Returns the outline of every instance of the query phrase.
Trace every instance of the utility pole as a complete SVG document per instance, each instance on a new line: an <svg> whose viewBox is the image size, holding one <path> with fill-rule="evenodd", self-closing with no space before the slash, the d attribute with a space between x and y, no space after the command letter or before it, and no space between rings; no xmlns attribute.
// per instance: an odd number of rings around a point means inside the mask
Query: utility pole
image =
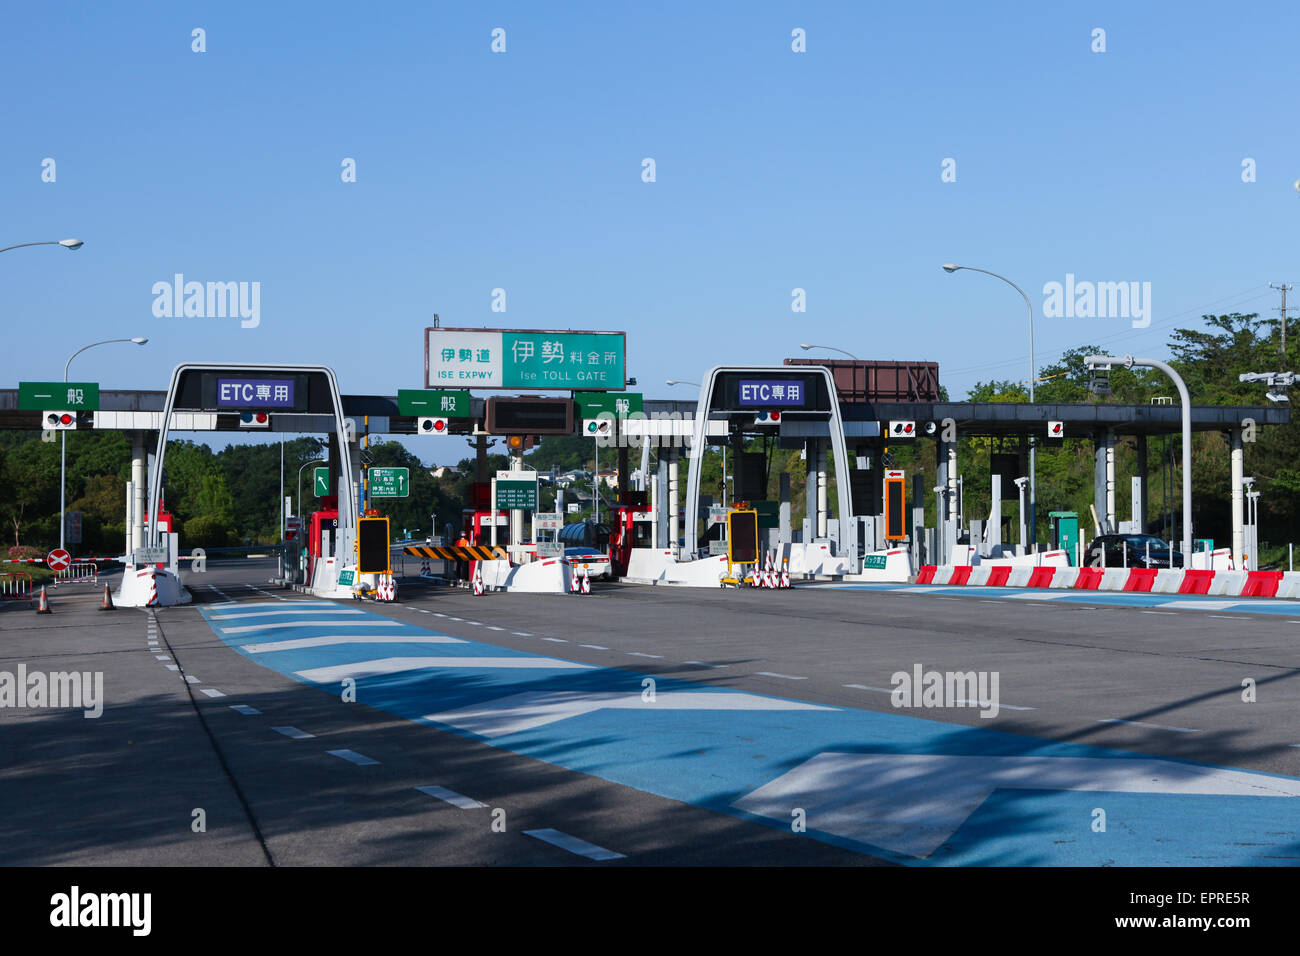
<svg viewBox="0 0 1300 956"><path fill-rule="evenodd" d="M1279 310L1280 314L1280 352L1285 358L1286 352L1286 312L1287 308L1286 299L1287 292L1294 287L1290 284L1285 284L1275 285L1270 282L1269 287L1280 291L1281 295L1281 302Z"/></svg>

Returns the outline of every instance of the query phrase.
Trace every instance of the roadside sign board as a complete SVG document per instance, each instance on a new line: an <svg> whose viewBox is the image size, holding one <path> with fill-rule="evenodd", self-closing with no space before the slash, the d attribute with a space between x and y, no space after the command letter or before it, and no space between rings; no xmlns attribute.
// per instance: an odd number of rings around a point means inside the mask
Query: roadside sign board
<svg viewBox="0 0 1300 956"><path fill-rule="evenodd" d="M355 570L351 569L347 569L339 571L338 582L339 586L352 586L354 583Z"/></svg>
<svg viewBox="0 0 1300 956"><path fill-rule="evenodd" d="M584 419L597 419L603 414L623 419L630 415L643 413L643 394L627 392L587 392L574 397L580 413L577 417Z"/></svg>
<svg viewBox="0 0 1300 956"><path fill-rule="evenodd" d="M863 565L864 569L875 569L884 570L886 567L886 555L869 554L864 556L863 561Z"/></svg>
<svg viewBox="0 0 1300 956"><path fill-rule="evenodd" d="M496 483L496 509L501 510L527 510L536 511L538 504L538 484L536 472L526 472L498 471Z"/></svg>
<svg viewBox="0 0 1300 956"><path fill-rule="evenodd" d="M466 390L434 390L398 389L398 406L400 415L414 417L466 418L470 416L470 393Z"/></svg>
<svg viewBox="0 0 1300 956"><path fill-rule="evenodd" d="M389 519L385 517L365 517L358 520L357 548L358 562L358 570L363 574L391 574L390 530Z"/></svg>
<svg viewBox="0 0 1300 956"><path fill-rule="evenodd" d="M749 563L756 563L759 557L758 546L758 516L755 510L731 510L727 517L727 539L729 561L734 564Z"/></svg>
<svg viewBox="0 0 1300 956"><path fill-rule="evenodd" d="M409 474L409 468L403 467L372 467L367 470L369 490L369 495L374 498L389 497L408 497L410 489Z"/></svg>
<svg viewBox="0 0 1300 956"><path fill-rule="evenodd" d="M616 332L459 329L425 328L426 388L500 388L584 390L624 389L626 385L625 332Z"/></svg>
<svg viewBox="0 0 1300 956"><path fill-rule="evenodd" d="M134 549L132 558L134 566L138 567L142 565L155 564L166 562L166 550L162 547L144 547Z"/></svg>
<svg viewBox="0 0 1300 956"><path fill-rule="evenodd" d="M564 555L565 546L562 542L538 542L535 546L536 552L539 558L550 557L560 557Z"/></svg>
<svg viewBox="0 0 1300 956"><path fill-rule="evenodd" d="M317 497L327 496L331 494L331 488L330 471L328 467L318 467L313 470L313 494Z"/></svg>
<svg viewBox="0 0 1300 956"><path fill-rule="evenodd" d="M58 409L70 411L95 411L99 409L100 397L98 383L84 382L19 382L19 410L42 411L49 409Z"/></svg>
<svg viewBox="0 0 1300 956"><path fill-rule="evenodd" d="M50 551L46 558L46 565L49 570L54 571L64 570L69 566L71 559L70 553L61 548Z"/></svg>
<svg viewBox="0 0 1300 956"><path fill-rule="evenodd" d="M724 507L712 506L709 508L708 525L711 526L726 523L727 519L728 509Z"/></svg>
<svg viewBox="0 0 1300 956"><path fill-rule="evenodd" d="M553 531L561 529L564 525L564 518L560 513L555 512L551 513L537 513L535 517L537 530L542 530Z"/></svg>
<svg viewBox="0 0 1300 956"><path fill-rule="evenodd" d="M578 513L582 510L578 503L571 503L573 502L567 504L566 509L567 513L572 513L570 514Z"/></svg>

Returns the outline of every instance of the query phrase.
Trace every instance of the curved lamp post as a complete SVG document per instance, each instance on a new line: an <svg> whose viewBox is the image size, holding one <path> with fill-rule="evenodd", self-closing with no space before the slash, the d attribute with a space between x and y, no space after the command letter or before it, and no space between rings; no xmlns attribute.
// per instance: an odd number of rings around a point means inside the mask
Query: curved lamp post
<svg viewBox="0 0 1300 956"><path fill-rule="evenodd" d="M858 357L845 350L835 347L805 343L800 343L801 350L821 349L839 352L848 356L855 361L860 361Z"/></svg>
<svg viewBox="0 0 1300 956"><path fill-rule="evenodd" d="M950 274L960 270L974 271L989 275L1011 285L1024 299L1029 315L1029 396L1031 405L1035 403L1036 364L1034 354L1034 339L1033 328L1034 310L1029 298L1017 284L1002 275L980 268L947 263L941 267ZM1036 522L1036 446L1035 437L1031 434L1029 438L1030 445L1029 452L1029 528L1031 551L1037 551Z"/></svg>
<svg viewBox="0 0 1300 956"><path fill-rule="evenodd" d="M66 239L55 241L41 241L21 243L0 248L0 252L8 251L12 249L40 245L59 245L72 250L78 249L84 244L82 240L74 239Z"/></svg>
<svg viewBox="0 0 1300 956"><path fill-rule="evenodd" d="M66 431L61 433L61 467L60 490L60 521L59 546L62 551L65 547L66 471ZM77 350L70 356L65 364L64 383L68 382L69 367L72 360L82 352L97 346L114 343L131 343L143 346L149 341L144 337L134 337L106 340L92 343ZM58 244L76 243L68 248L78 248L82 243L78 240L65 240Z"/></svg>

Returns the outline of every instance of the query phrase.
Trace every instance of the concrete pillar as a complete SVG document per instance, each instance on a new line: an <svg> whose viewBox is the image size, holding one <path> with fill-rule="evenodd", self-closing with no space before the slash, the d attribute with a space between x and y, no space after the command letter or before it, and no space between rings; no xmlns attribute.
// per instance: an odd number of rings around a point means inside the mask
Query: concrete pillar
<svg viewBox="0 0 1300 956"><path fill-rule="evenodd" d="M674 448L668 451L668 493L667 497L669 546L676 556L679 552L679 540L680 536L678 463L679 455L678 449ZM693 520L693 516L688 516L686 520Z"/></svg>
<svg viewBox="0 0 1300 956"><path fill-rule="evenodd" d="M674 453L661 450L658 455L658 466L655 472L654 485L656 492L655 502L656 524L655 546L661 549L669 548L669 529L668 508L669 504L668 481L668 458Z"/></svg>
<svg viewBox="0 0 1300 956"><path fill-rule="evenodd" d="M818 536L818 485L817 468L820 440L815 438L805 440L806 485L805 490L805 508L804 513L807 525L810 531L805 543Z"/></svg>
<svg viewBox="0 0 1300 956"><path fill-rule="evenodd" d="M828 534L828 501L827 448L826 442L819 439L817 445L817 536L824 539Z"/></svg>
<svg viewBox="0 0 1300 956"><path fill-rule="evenodd" d="M1132 519L1138 522L1138 533L1146 533L1147 523L1148 493L1148 459L1147 436L1139 435L1134 437L1136 454L1136 469L1137 473L1134 477L1133 488Z"/></svg>
<svg viewBox="0 0 1300 956"><path fill-rule="evenodd" d="M511 509L509 515L509 543L512 548L522 544L523 526L523 509ZM511 471L520 471L524 468L522 451L518 454L511 454L509 458L509 467ZM522 562L522 557L516 553L511 553L511 560Z"/></svg>
<svg viewBox="0 0 1300 956"><path fill-rule="evenodd" d="M1094 448L1094 506L1099 519L1107 526L1101 529L1104 533L1109 529L1115 527L1114 460L1114 434L1107 429L1096 436Z"/></svg>
<svg viewBox="0 0 1300 956"><path fill-rule="evenodd" d="M790 475L784 471L779 477L779 486L778 539L782 545L792 543L791 518L790 483Z"/></svg>
<svg viewBox="0 0 1300 956"><path fill-rule="evenodd" d="M1241 427L1230 428L1231 493L1231 515L1232 557L1234 569L1241 570L1244 566L1242 562L1244 549L1243 506L1244 451Z"/></svg>
<svg viewBox="0 0 1300 956"><path fill-rule="evenodd" d="M132 459L131 468L134 499L132 516L133 526L130 533L133 548L145 547L144 522L148 491L147 475L148 445L149 433L144 431L131 432L131 449Z"/></svg>

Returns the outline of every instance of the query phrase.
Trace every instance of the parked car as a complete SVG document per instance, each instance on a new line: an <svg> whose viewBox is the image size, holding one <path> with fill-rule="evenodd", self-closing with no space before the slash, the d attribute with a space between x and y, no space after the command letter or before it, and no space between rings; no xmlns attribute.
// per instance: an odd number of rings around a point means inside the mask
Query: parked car
<svg viewBox="0 0 1300 956"><path fill-rule="evenodd" d="M1084 566L1096 568L1119 568L1127 566L1133 568L1167 568L1184 566L1182 551L1172 551L1168 544L1155 536L1138 534L1107 534L1095 537L1086 550L1084 556Z"/></svg>
<svg viewBox="0 0 1300 956"><path fill-rule="evenodd" d="M612 573L612 566L609 556L589 547L565 547L565 557L573 568L586 567L589 576L605 580L610 580Z"/></svg>

